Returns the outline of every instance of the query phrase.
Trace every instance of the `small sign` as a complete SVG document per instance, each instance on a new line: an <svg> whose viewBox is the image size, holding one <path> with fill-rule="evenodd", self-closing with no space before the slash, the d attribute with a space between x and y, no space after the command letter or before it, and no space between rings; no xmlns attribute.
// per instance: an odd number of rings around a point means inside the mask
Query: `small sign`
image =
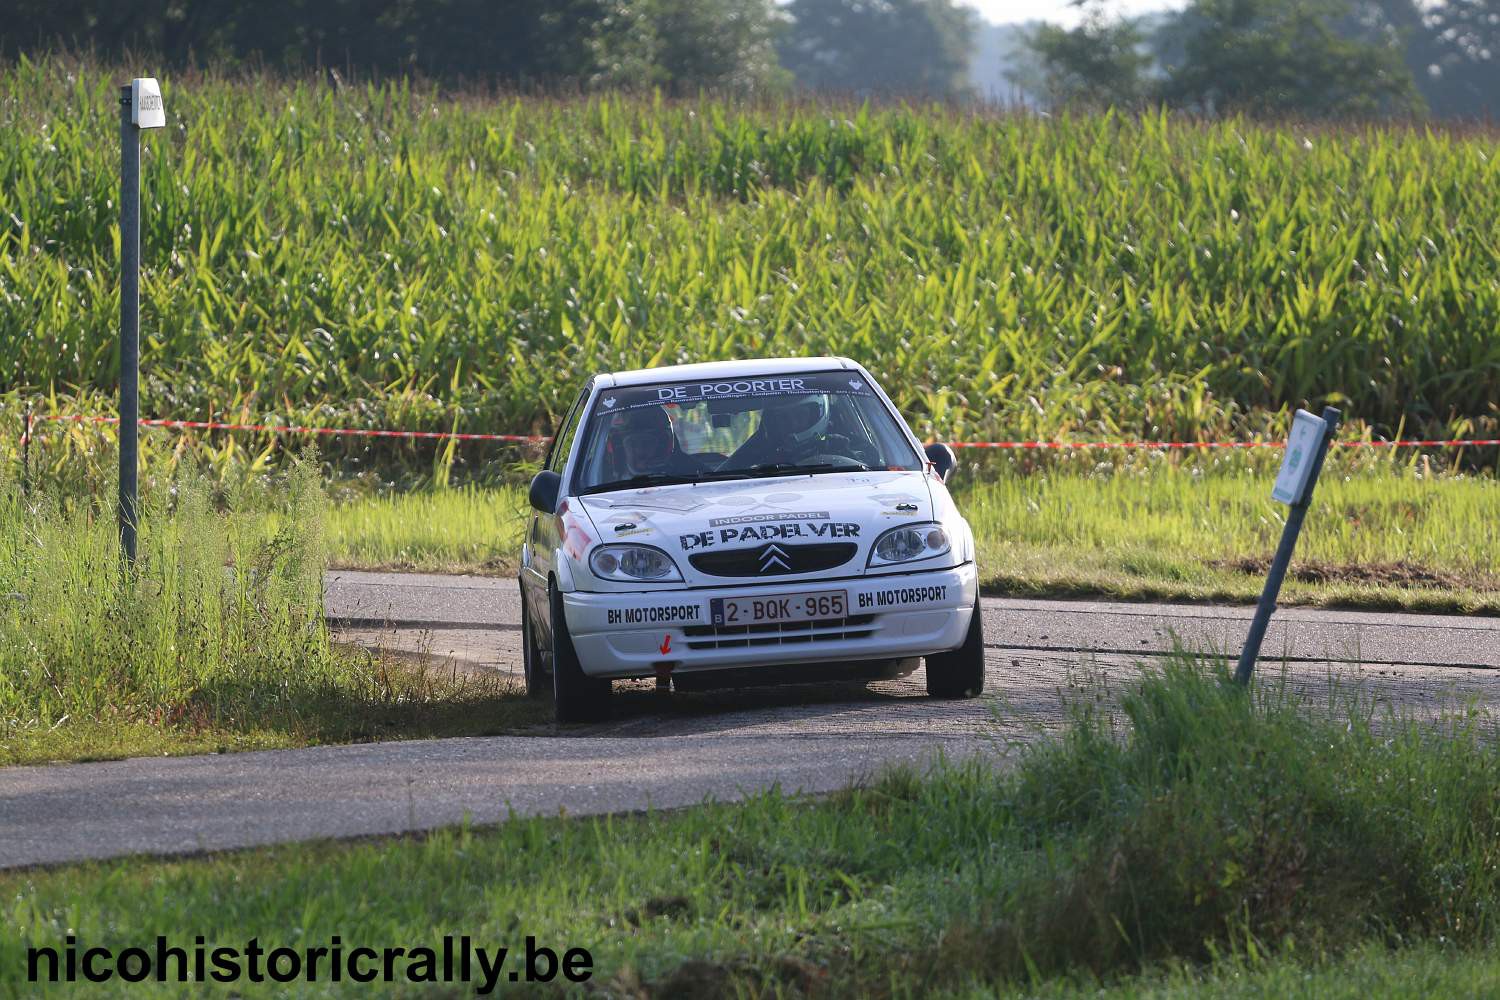
<svg viewBox="0 0 1500 1000"><path fill-rule="evenodd" d="M164 106L158 82L155 78L137 78L132 81L131 98L131 122L141 129L160 128L165 126Z"/></svg>
<svg viewBox="0 0 1500 1000"><path fill-rule="evenodd" d="M1283 461L1272 492L1272 499L1292 506L1299 503L1305 498L1314 460L1327 429L1324 419L1300 408L1295 414L1288 440Z"/></svg>

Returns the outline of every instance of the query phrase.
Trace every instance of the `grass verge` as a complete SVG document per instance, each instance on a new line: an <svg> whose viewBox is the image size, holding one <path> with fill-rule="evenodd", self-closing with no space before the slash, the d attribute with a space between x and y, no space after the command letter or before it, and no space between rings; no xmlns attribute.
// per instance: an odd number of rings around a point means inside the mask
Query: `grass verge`
<svg viewBox="0 0 1500 1000"><path fill-rule="evenodd" d="M9 918L0 928L0 985L20 991L25 947L58 944L71 932L83 946L120 948L156 938L241 946L254 935L267 944L317 945L337 934L346 942L419 947L448 932L497 946L531 935L551 947L588 947L596 963L595 983L622 997L714 994L894 996L1012 992L1052 995L1316 994L1322 984L1392 993L1476 989L1500 974L1492 953L1500 900L1500 756L1485 720L1470 712L1423 724L1381 715L1355 690L1310 702L1273 683L1248 694L1226 682L1222 667L1182 658L1147 673L1121 696L1122 717L1103 712L1093 691L1078 700L1063 733L1026 749L1012 769L979 760L887 774L863 787L817 802L768 793L741 804L599 819L516 819L492 829L451 829L420 838L274 848L181 861L128 860L0 875ZM344 986L303 983L301 995L345 992ZM272 991L240 983L245 996Z"/></svg>
<svg viewBox="0 0 1500 1000"><path fill-rule="evenodd" d="M981 478L971 472L956 483L959 503L975 528L988 593L1033 596L1101 596L1129 600L1254 601L1282 528L1285 508L1269 500L1269 472L1247 461L1209 468L1161 463L1121 468L1065 463L1028 475L992 465ZM1500 483L1493 479L1425 474L1420 466L1376 465L1341 470L1336 463L1319 487L1282 600L1289 604L1500 614ZM511 573L528 514L521 488L463 489L362 497L333 507L328 518L329 553L336 566L352 568L491 573Z"/></svg>
<svg viewBox="0 0 1500 1000"><path fill-rule="evenodd" d="M1042 596L1098 595L1123 599L1252 602L1258 597L1284 524L1286 508L1269 499L1271 475L1248 464L1229 463L1220 470L1162 464L1135 469L1000 477L966 491L959 499L979 538L981 566L990 592ZM1280 601L1285 604L1420 611L1500 614L1500 523L1490 512L1500 509L1500 484L1495 479L1425 474L1421 468L1389 465L1341 469L1335 464L1318 487Z"/></svg>
<svg viewBox="0 0 1500 1000"><path fill-rule="evenodd" d="M47 496L25 497L16 485L0 480L0 764L274 747L391 738L490 733L540 719L541 711L504 678L459 675L335 646L322 619L324 497L315 476L304 468L287 477L275 531L265 535L263 517L236 513L241 499L229 496L218 511L202 481L188 477L143 512L138 564L129 572L121 565L112 511L92 503L69 505Z"/></svg>

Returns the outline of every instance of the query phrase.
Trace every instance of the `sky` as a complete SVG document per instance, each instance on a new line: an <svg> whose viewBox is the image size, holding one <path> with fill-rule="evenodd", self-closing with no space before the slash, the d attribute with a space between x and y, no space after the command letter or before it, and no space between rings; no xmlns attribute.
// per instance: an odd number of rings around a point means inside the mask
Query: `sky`
<svg viewBox="0 0 1500 1000"><path fill-rule="evenodd" d="M1041 20L1072 26L1080 20L1080 11L1065 0L962 0L978 11L986 20L996 23L1010 23ZM1123 13L1133 16L1170 7L1181 7L1182 3L1169 0L1115 0L1107 5L1111 13Z"/></svg>

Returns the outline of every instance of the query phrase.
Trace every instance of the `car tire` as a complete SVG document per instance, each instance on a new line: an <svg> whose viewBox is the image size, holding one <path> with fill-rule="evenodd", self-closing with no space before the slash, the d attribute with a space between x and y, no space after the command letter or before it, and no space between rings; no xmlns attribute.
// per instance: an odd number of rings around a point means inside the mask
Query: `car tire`
<svg viewBox="0 0 1500 1000"><path fill-rule="evenodd" d="M552 694L552 682L550 672L547 667L547 662L536 640L535 627L529 608L524 585L521 588L521 622L523 662L523 672L526 697L536 699L544 698Z"/></svg>
<svg viewBox="0 0 1500 1000"><path fill-rule="evenodd" d="M985 669L982 617L977 597L970 625L963 644L953 651L926 656L926 684L929 695L936 698L955 699L976 697L984 691Z"/></svg>
<svg viewBox="0 0 1500 1000"><path fill-rule="evenodd" d="M552 589L550 596L552 643L551 669L553 695L556 718L559 723L590 722L601 721L609 716L612 685L608 679L591 678L583 672L567 626L561 594Z"/></svg>

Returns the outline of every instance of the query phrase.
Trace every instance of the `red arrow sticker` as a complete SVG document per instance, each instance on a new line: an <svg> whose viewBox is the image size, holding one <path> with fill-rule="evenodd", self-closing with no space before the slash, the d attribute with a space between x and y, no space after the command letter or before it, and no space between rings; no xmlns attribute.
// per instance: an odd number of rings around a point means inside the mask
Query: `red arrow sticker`
<svg viewBox="0 0 1500 1000"><path fill-rule="evenodd" d="M660 649L661 654L666 654L670 652L671 642L671 635L667 634L664 639Z"/></svg>

